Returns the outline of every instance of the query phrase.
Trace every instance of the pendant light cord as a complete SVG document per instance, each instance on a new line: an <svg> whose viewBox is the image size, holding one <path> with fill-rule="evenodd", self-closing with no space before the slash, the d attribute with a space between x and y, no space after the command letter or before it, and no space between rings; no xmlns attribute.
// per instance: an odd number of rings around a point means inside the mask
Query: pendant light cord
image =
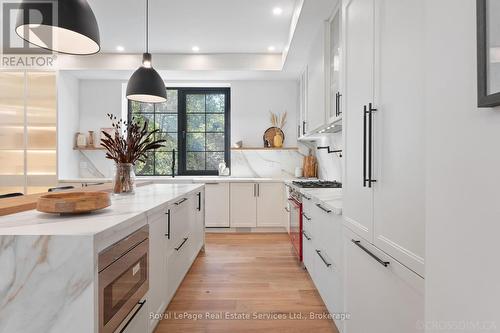
<svg viewBox="0 0 500 333"><path fill-rule="evenodd" d="M146 53L149 53L149 0L146 0Z"/></svg>

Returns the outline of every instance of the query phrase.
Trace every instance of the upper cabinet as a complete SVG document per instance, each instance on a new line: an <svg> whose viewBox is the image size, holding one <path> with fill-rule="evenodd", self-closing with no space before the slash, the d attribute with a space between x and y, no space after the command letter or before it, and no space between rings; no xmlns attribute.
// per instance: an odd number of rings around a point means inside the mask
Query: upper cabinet
<svg viewBox="0 0 500 333"><path fill-rule="evenodd" d="M340 6L338 6L329 20L325 21L314 38L309 52L309 56L307 62L300 79L300 109L298 129L299 138L303 138L316 133L332 124L341 120L342 108L342 83L341 79L342 75L342 61L341 56L342 52L341 33L341 15Z"/></svg>
<svg viewBox="0 0 500 333"><path fill-rule="evenodd" d="M326 32L324 28L316 35L310 51L307 69L307 110L305 129L307 135L313 133L323 125L325 124L326 118L325 109L326 111L325 85L326 81L325 68L325 40Z"/></svg>
<svg viewBox="0 0 500 333"><path fill-rule="evenodd" d="M326 45L325 50L326 54L325 58L326 92L326 97L327 101L326 106L326 116L328 125L341 119L342 111L341 103L342 99L341 88L341 25L341 10L336 10L333 16L326 24L325 30L326 32Z"/></svg>

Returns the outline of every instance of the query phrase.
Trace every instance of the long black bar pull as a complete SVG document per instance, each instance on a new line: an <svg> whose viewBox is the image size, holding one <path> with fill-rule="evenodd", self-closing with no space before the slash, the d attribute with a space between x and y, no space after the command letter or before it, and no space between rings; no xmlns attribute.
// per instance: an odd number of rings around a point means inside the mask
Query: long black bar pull
<svg viewBox="0 0 500 333"><path fill-rule="evenodd" d="M363 187L366 187L367 182L366 169L366 133L367 113L367 107L365 104L363 107Z"/></svg>
<svg viewBox="0 0 500 333"><path fill-rule="evenodd" d="M369 103L369 115L368 113L369 119L368 117L369 122L368 131L369 129L368 140L368 187L371 188L373 182L376 182L376 180L372 179L372 164L373 134L373 123L372 119L374 110L375 111L377 111L377 109L373 108L372 103Z"/></svg>

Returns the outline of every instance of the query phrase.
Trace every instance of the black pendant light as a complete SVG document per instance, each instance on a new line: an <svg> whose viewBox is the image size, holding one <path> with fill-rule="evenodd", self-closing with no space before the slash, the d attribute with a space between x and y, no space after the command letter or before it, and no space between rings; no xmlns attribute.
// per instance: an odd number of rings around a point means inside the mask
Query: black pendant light
<svg viewBox="0 0 500 333"><path fill-rule="evenodd" d="M23 39L30 43L42 48L62 53L78 55L86 55L98 53L100 49L100 43L99 30L96 18L91 8L86 0L55 0L51 4L56 8L50 8L46 15L42 15L35 18L31 15L27 14L28 10L36 6L36 2L30 1L21 4L15 31ZM46 1L40 1L40 6L47 3ZM53 13L57 13L56 17L52 17Z"/></svg>
<svg viewBox="0 0 500 333"><path fill-rule="evenodd" d="M140 102L153 103L159 103L167 101L167 94L165 85L163 80L156 70L152 66L152 58L149 52L149 24L149 0L146 0L146 53L143 54L142 66L134 72L128 82L126 93L127 99Z"/></svg>

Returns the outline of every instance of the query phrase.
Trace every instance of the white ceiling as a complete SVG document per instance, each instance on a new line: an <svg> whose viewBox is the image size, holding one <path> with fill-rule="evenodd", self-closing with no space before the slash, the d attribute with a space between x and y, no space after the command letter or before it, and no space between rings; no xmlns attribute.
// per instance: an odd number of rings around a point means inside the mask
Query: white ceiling
<svg viewBox="0 0 500 333"><path fill-rule="evenodd" d="M266 53L271 45L275 47L275 53L281 53L289 38L291 18L297 0L149 0L150 12L150 53L193 53L192 47L197 45L200 49L199 53ZM102 53L118 53L117 46L124 46L124 53L143 53L145 46L145 0L88 0L97 18L100 30ZM275 7L283 8L283 13L279 16L272 15Z"/></svg>

